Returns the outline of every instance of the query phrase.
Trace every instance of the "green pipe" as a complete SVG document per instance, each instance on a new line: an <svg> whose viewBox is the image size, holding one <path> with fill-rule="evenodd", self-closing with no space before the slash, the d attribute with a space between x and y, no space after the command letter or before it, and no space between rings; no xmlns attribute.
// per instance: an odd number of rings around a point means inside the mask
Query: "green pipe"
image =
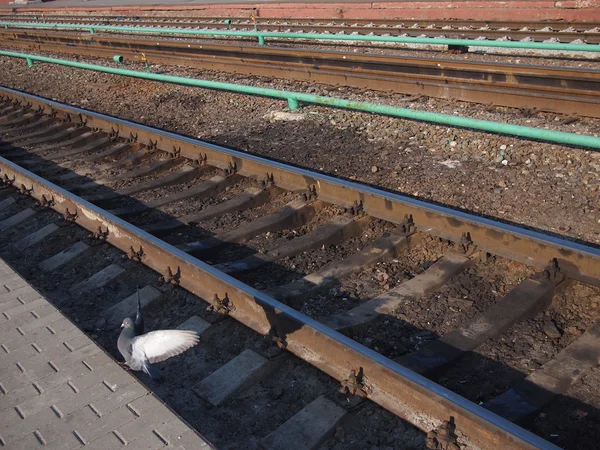
<svg viewBox="0 0 600 450"><path fill-rule="evenodd" d="M282 99L287 101L290 109L296 109L300 102L310 104L321 105L408 119L516 136L543 141L577 146L595 149L600 149L600 137L562 132L463 117L364 102L359 102L338 98L236 84L149 73L96 65L8 51L0 51L0 56L12 57L60 65L130 77L197 87Z"/></svg>
<svg viewBox="0 0 600 450"><path fill-rule="evenodd" d="M4 22L0 22L6 28L32 28L55 29L72 29L87 30L91 33L98 31L108 31L188 35L211 36L251 37L263 42L268 38L301 39L310 39L344 41L357 41L380 42L437 45L450 45L478 47L489 47L573 51L600 52L600 45L594 44L570 44L556 43L484 40L409 37L324 34L284 33L280 32L236 31L186 29L139 27L127 27L103 25L51 24Z"/></svg>

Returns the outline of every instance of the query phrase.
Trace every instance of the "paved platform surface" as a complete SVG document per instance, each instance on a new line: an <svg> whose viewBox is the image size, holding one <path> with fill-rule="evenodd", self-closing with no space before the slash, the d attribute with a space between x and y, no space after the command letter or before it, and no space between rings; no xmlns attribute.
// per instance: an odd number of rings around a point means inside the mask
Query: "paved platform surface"
<svg viewBox="0 0 600 450"><path fill-rule="evenodd" d="M4 262L0 259L0 448L29 450L38 448L67 450L80 448L106 450L122 448L141 450L160 449L201 450L214 448L168 408L133 376L124 370L109 356Z"/></svg>

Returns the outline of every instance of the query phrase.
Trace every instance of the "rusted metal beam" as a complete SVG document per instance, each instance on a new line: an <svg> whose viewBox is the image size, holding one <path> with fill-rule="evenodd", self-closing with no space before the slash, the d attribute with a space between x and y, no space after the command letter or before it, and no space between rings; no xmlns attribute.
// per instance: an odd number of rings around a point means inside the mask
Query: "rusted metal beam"
<svg viewBox="0 0 600 450"><path fill-rule="evenodd" d="M563 23L559 32L537 26L533 29L524 30L513 27L509 29L498 29L501 27L455 28L414 27L398 23L392 27L372 26L374 25L350 26L343 24L276 24L263 22L260 26L260 31L279 32L288 32L349 33L400 36L399 35L417 37L423 35L431 37L466 38L471 39L483 36L489 39L500 39L508 36L515 41L528 37L535 41L543 41L553 38L561 42L569 42L580 39L593 44L600 43L600 33L587 31L592 27L576 31L566 28ZM46 21L47 24L73 24L89 26L94 25L104 25L138 27L158 27L181 28L200 27L209 29L222 30L231 29L227 23L212 23L204 21L199 23L164 21L159 22L150 20L125 20L115 21L82 19L76 20L52 19ZM255 29L253 23L236 23L235 29L241 31L251 31ZM40 22L29 22L32 24Z"/></svg>
<svg viewBox="0 0 600 450"><path fill-rule="evenodd" d="M466 240L479 249L539 268L545 268L549 261L556 257L562 270L568 277L600 286L600 248L538 231L497 221L419 200L397 193L392 193L372 187L299 168L162 130L70 106L7 88L0 87L6 99L24 99L31 103L34 109L40 108L50 114L65 116L86 123L89 128L96 128L168 152L175 152L183 157L217 167L234 167L240 175L262 180L266 174L271 174L275 185L287 190L303 192L309 189L321 200L344 207L360 204L367 215L399 224L405 223L405 217L411 217L418 230L457 242Z"/></svg>
<svg viewBox="0 0 600 450"><path fill-rule="evenodd" d="M390 27L400 25L408 26L412 28L416 26L438 28L450 26L456 28L480 28L518 30L525 28L532 30L541 29L585 31L600 27L600 22L573 22L559 20L527 21L499 20L416 19L406 18L401 19L391 18L382 19L370 18L366 19L358 18L346 18L342 19L333 17L316 19L317 18L293 17L286 18L276 17L255 17L254 19L258 25L284 21L304 25L317 25L323 23L335 25L382 25ZM140 25L143 20L149 24L154 24L164 26L165 22L174 22L173 26L183 26L187 24L204 25L225 28L243 26L253 27L253 21L248 17L242 17L216 16L212 17L206 16L128 16L120 14L114 15L79 15L47 14L42 19L39 14L17 14L0 14L2 20L11 20L22 21L26 19L35 22L46 20L50 22L67 23L90 21L91 22L113 22L124 24Z"/></svg>
<svg viewBox="0 0 600 450"><path fill-rule="evenodd" d="M0 43L29 49L33 45L40 50L92 56L111 57L116 53L140 62L144 58L151 63L177 65L249 75L255 75L412 94L474 102L516 107L535 107L540 110L600 118L600 71L588 69L563 68L408 57L316 51L299 49L247 46L224 44L205 44L166 40L135 39L110 37L83 37L65 34L29 31L10 32L0 31Z"/></svg>
<svg viewBox="0 0 600 450"><path fill-rule="evenodd" d="M163 275L164 280L182 287L217 307L226 305L229 315L262 335L274 332L285 342L287 350L308 362L342 383L352 376L352 370L361 369L365 376L365 389L370 399L427 432L453 417L461 442L470 448L493 449L556 449L553 445L409 370L323 325L160 240L7 160L0 157L0 171L16 184L32 189L31 196L46 204L51 201L52 208L90 231L107 230L107 242L126 252L135 252L144 264Z"/></svg>

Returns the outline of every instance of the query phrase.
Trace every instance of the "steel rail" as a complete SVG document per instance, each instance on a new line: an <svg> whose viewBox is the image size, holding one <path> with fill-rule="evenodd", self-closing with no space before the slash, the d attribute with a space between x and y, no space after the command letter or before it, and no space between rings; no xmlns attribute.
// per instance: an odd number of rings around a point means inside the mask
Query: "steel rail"
<svg viewBox="0 0 600 450"><path fill-rule="evenodd" d="M479 249L539 268L545 268L551 259L556 258L561 268L569 277L591 284L600 285L600 248L520 226L505 223L373 187L286 165L257 156L215 145L192 138L52 101L1 86L0 91L17 103L51 114L59 113L72 118L77 118L91 128L97 128L124 137L133 137L138 142L170 152L181 150L181 155L192 160L204 159L209 165L226 168L231 164L247 176L262 179L268 173L273 175L277 185L288 190L305 192L307 188L314 189L318 197L327 202L345 207L361 202L366 213L374 217L395 223L402 223L406 215L412 216L417 228L428 233L458 242L467 234Z"/></svg>
<svg viewBox="0 0 600 450"><path fill-rule="evenodd" d="M553 51L594 52L600 52L600 45L593 44L511 41L483 39L462 39L439 37L416 37L406 36L315 33L304 33L257 31L237 31L189 28L143 27L128 27L108 25L62 24L10 22L0 22L0 27L22 29L34 28L45 29L55 29L86 30L93 34L97 31L115 32L124 34L133 33L205 36L216 36L238 38L257 38L260 45L264 45L267 39L317 40L332 41L383 42L401 44L415 44L451 46L549 50Z"/></svg>
<svg viewBox="0 0 600 450"><path fill-rule="evenodd" d="M394 35L419 36L423 34L436 37L441 36L470 39L484 36L490 39L500 39L508 36L513 39L531 38L537 42L554 38L562 42L569 42L578 39L594 44L600 43L600 33L591 31L594 27L583 29L580 24L578 30L562 25L561 31L545 30L547 26L542 23L535 27L543 29L529 29L525 26L520 28L512 27L483 27L475 28L471 25L461 28L452 22L447 23L441 27L423 27L407 26L402 23L397 23L391 26L375 26L370 24L358 26L353 26L341 23L280 23L274 23L264 20L257 23L261 31L279 31L331 33L387 34ZM155 19L146 17L134 20L107 18L87 19L89 18L59 19L52 17L47 17L43 20L37 19L29 20L24 23L107 25L117 25L148 27L201 27L222 30L234 29L243 30L255 30L255 25L250 20L245 23L223 20L219 22L209 21L169 20ZM3 20L15 21L19 18L8 17Z"/></svg>
<svg viewBox="0 0 600 450"><path fill-rule="evenodd" d="M354 370L362 367L368 398L427 432L453 416L462 443L468 448L495 449L558 449L554 445L371 350L345 336L227 275L119 218L5 159L0 156L0 172L16 186L25 186L31 196L46 204L51 199L52 208L64 215L74 217L77 224L91 231L107 230L107 242L125 252L132 248L141 249L143 264L165 276L176 272L180 274L177 284L217 307L215 297L228 299L233 308L229 315L262 335L274 332L282 338L286 345L286 349L339 381L346 381ZM118 122L118 128L127 123L121 120L81 110L73 110L85 118L96 118L109 122ZM65 106L37 98L43 104L63 110ZM139 129L140 133L150 130L144 127ZM181 138L191 142L196 141L189 138ZM35 97L29 96L30 103ZM165 137L175 137L169 133Z"/></svg>
<svg viewBox="0 0 600 450"><path fill-rule="evenodd" d="M326 24L351 26L353 24L369 26L378 25L383 27L400 25L441 28L445 26L475 28L487 27L492 29L505 28L511 30L547 28L557 30L572 29L576 31L586 31L600 27L600 22L574 22L558 20L528 21L463 19L393 19L329 18L321 19L288 17L290 18L264 17L260 16L253 19L258 24L299 24L308 25L322 23ZM41 11L38 13L20 13L0 14L0 18L11 20L27 19L42 23L46 20L81 20L114 21L120 23L129 21L138 23L142 20L191 23L198 22L225 26L243 24L253 24L252 17L208 16L157 16L141 15L137 16L121 14L101 15L46 14Z"/></svg>
<svg viewBox="0 0 600 450"><path fill-rule="evenodd" d="M146 72L85 63L30 54L0 50L0 55L26 60L28 66L33 66L35 62L39 62L141 79L223 91L281 99L287 101L290 109L298 109L301 103L338 108L387 116L427 122L515 136L555 143L571 145L592 149L600 149L600 137L545 129L472 118L382 104L349 100L342 98L310 94L299 92L260 87L244 84L230 83ZM117 55L112 58L121 65L123 57Z"/></svg>
<svg viewBox="0 0 600 450"><path fill-rule="evenodd" d="M327 33L357 33L363 35L375 34L380 35L419 37L423 35L431 37L444 37L460 39L475 39L481 37L485 37L489 39L501 39L507 37L517 40L530 38L535 42L542 42L549 39L554 39L566 43L579 39L590 44L600 44L600 33L596 32L576 31L550 31L528 30L468 29L446 29L416 28L400 26L388 27L366 26L324 25L276 24L260 23L260 32L288 32ZM194 28L201 27L209 29L225 30L233 28L239 30L254 31L254 24L237 24L233 25L205 22L165 22L141 20L137 21L71 20L44 20L43 24L68 24L93 26L98 25L115 25L133 27L167 27ZM37 22L20 22L23 23L41 23Z"/></svg>
<svg viewBox="0 0 600 450"><path fill-rule="evenodd" d="M33 44L38 50L112 58L116 53L136 61L169 65L178 65L250 75L255 75L428 96L522 108L536 108L542 111L593 117L600 117L600 70L550 67L451 60L445 59L356 54L348 52L332 52L270 47L221 44L188 43L174 40L155 40L117 37L84 37L58 33L0 30L0 44L30 49Z"/></svg>

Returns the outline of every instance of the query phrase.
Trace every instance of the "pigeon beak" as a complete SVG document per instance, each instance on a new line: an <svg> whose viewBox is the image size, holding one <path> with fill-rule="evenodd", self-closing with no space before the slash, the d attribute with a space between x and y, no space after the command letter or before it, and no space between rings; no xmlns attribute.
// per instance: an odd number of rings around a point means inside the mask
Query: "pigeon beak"
<svg viewBox="0 0 600 450"><path fill-rule="evenodd" d="M124 324L120 324L122 325L119 327L123 328L124 326Z"/></svg>

